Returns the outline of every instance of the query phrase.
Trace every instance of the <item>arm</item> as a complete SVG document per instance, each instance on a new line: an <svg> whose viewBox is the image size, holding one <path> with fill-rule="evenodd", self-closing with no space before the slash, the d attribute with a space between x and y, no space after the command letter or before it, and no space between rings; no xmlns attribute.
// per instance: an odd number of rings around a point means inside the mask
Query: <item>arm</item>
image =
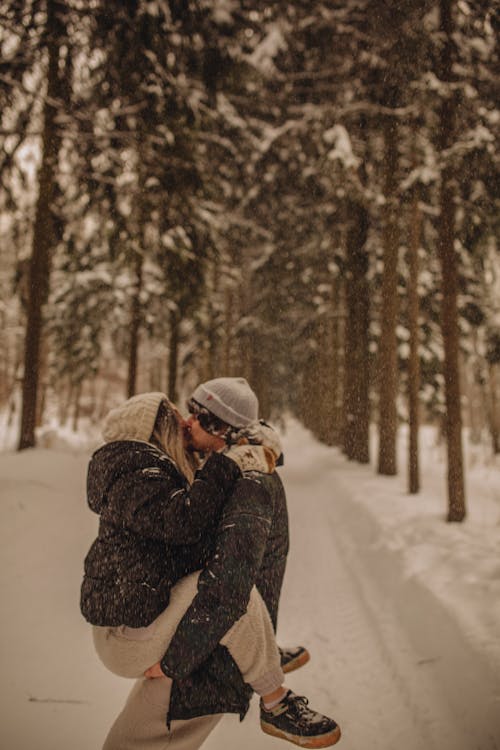
<svg viewBox="0 0 500 750"><path fill-rule="evenodd" d="M179 625L161 664L164 674L175 679L182 679L196 669L213 651L222 637L246 611L251 589L255 582L262 562L271 525L273 510L272 498L260 482L256 479L246 477L237 482L234 493L225 506L217 534L215 554L199 578L198 592Z"/></svg>
<svg viewBox="0 0 500 750"><path fill-rule="evenodd" d="M195 479L191 487L187 487L173 465L146 466L122 477L113 488L111 500L107 510L103 515L103 519L116 523L116 517L121 518L124 527L149 538L160 539L170 544L190 544L197 541L207 525L207 519L219 513L236 480L241 476L241 472L233 461L220 454L212 454L202 468L196 472Z"/></svg>

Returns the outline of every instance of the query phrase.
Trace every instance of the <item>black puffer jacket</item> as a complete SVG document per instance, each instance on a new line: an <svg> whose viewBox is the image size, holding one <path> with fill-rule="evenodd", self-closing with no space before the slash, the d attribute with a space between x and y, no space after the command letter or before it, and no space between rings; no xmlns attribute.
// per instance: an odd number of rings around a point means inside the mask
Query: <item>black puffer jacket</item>
<svg viewBox="0 0 500 750"><path fill-rule="evenodd" d="M237 481L233 494L224 506L223 515L218 529L215 553L200 576L197 595L181 622L162 662L162 669L174 679L169 710L168 720L187 719L206 714L234 712L245 716L252 691L244 682L229 653L223 646L217 645L222 636L245 611L252 586L256 584L268 608L275 627L280 593L284 574L289 543L287 506L283 486L277 473L263 474L252 471Z"/></svg>
<svg viewBox="0 0 500 750"><path fill-rule="evenodd" d="M81 589L81 612L92 625L142 627L152 622L167 607L171 588L182 577L199 569L213 552L214 534L224 502L241 472L233 461L220 454L213 454L197 473L191 489L173 462L163 453L151 444L135 441L118 441L105 445L94 453L89 465L87 484L89 507L100 516L99 532L86 557L84 565L84 577Z"/></svg>

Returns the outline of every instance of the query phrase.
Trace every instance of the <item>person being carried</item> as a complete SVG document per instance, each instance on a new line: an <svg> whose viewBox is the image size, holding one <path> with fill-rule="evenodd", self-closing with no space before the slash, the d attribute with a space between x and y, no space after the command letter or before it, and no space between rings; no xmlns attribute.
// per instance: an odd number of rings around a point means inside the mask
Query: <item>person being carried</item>
<svg viewBox="0 0 500 750"><path fill-rule="evenodd" d="M219 378L199 386L190 402L189 439L192 448L209 455L205 467L215 456L236 459L243 470L224 506L217 532L211 535L211 549L197 581L197 591L158 666L148 671L149 675L161 673L172 680L139 680L107 737L104 750L147 750L162 747L168 735L171 748L198 748L225 712L238 712L243 719L252 690L243 682L245 669L240 657L224 648L224 639L235 623L241 624L256 584L271 616L272 626L276 627L277 609L288 549L288 526L285 494L279 477L269 464L269 455L279 456L281 449L275 432L257 420L258 401L245 380L239 378ZM325 747L339 741L340 730L334 721L308 708L307 700L279 685L261 700L261 726L264 731L305 747ZM256 449L262 463L257 467L252 457ZM233 657L241 669L236 672Z"/></svg>
<svg viewBox="0 0 500 750"><path fill-rule="evenodd" d="M127 677L140 677L148 666L163 655L182 616L196 594L200 569L213 553L217 525L225 500L241 473L239 467L244 465L254 471L269 472L275 467L276 448L264 444L232 447L223 454L213 451L202 468L196 472L191 488L185 478L193 479L194 461L184 452L182 441L184 423L177 410L162 393L151 393L134 397L108 415L104 430L106 444L94 454L89 466L88 481L90 507L100 514L99 533L87 556L81 595L82 613L93 624L94 643L101 660L114 673ZM221 636L220 643L227 648L240 670L243 678L268 706L283 694L283 673L268 610L255 587L250 593L245 613Z"/></svg>

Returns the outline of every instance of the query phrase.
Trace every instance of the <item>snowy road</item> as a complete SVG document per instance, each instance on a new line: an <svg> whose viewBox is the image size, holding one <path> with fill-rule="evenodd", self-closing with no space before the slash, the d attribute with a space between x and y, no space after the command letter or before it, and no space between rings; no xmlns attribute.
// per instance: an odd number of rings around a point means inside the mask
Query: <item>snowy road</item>
<svg viewBox="0 0 500 750"><path fill-rule="evenodd" d="M354 474L341 458L321 447L303 450L292 442L287 446L288 462L282 473L288 491L292 544L280 611L279 640L284 646L301 642L309 647L313 660L302 669L288 676L287 684L298 693L309 695L311 706L334 716L344 731L339 747L349 750L500 750L500 681L477 655L471 652L454 623L417 583L404 577L385 546L379 543L377 527L351 498ZM10 750L99 750L107 728L127 694L130 684L107 673L94 656L86 627L77 610L82 559L94 530L94 520L83 504L85 457L35 451L32 455L0 457L2 501L0 538L3 611L12 613L2 624L2 663L4 671L0 747ZM202 750L261 750L291 746L260 733L256 698L243 724L234 716L225 717Z"/></svg>

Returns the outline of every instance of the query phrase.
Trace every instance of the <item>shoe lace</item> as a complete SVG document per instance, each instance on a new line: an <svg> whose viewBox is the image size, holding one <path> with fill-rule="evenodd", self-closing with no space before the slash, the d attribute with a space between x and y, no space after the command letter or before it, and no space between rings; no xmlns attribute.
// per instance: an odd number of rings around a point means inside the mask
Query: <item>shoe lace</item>
<svg viewBox="0 0 500 750"><path fill-rule="evenodd" d="M308 707L309 700L304 696L296 696L294 695L290 702L294 709L295 717L289 713L288 715L291 719L295 719L296 723L298 727L305 728L313 724L319 729L328 726L329 722L328 718Z"/></svg>
<svg viewBox="0 0 500 750"><path fill-rule="evenodd" d="M305 724L309 723L315 719L315 717L317 721L318 714L309 708L308 705L309 702L307 698L303 696L294 696L293 701L294 706L299 719L299 724Z"/></svg>

